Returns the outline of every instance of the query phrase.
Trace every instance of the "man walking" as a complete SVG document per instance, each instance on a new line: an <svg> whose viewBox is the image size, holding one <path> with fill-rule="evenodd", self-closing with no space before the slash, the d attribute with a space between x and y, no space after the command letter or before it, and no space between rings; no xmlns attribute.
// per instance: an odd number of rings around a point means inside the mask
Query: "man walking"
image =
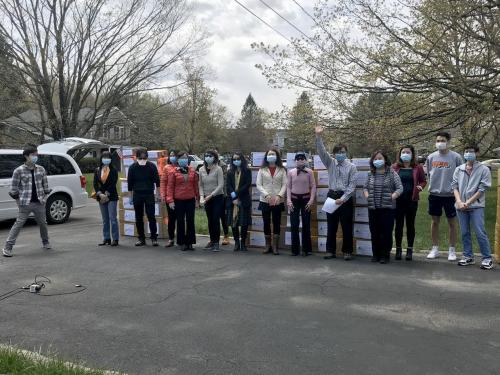
<svg viewBox="0 0 500 375"><path fill-rule="evenodd" d="M33 213L36 221L39 226L43 249L48 250L52 248L49 242L45 205L46 199L51 191L48 186L47 175L45 169L41 166L36 164L38 160L38 153L36 147L30 146L23 150L24 164L14 170L12 180L11 190L8 194L17 202L19 209L17 219L11 229L2 252L4 257L12 257L12 250L19 234L30 214Z"/></svg>

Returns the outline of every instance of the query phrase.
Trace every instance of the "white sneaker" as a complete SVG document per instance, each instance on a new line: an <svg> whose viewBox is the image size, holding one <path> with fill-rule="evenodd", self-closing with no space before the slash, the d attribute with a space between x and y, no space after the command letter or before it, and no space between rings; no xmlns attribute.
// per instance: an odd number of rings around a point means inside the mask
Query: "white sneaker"
<svg viewBox="0 0 500 375"><path fill-rule="evenodd" d="M12 251L12 249L7 249L3 248L2 252L4 257L11 257L13 256Z"/></svg>
<svg viewBox="0 0 500 375"><path fill-rule="evenodd" d="M437 246L433 246L431 250L427 256L427 259L434 259L439 258L440 254L439 252L439 248Z"/></svg>
<svg viewBox="0 0 500 375"><path fill-rule="evenodd" d="M493 268L493 262L491 258L487 258L489 259L483 259L481 264L480 268L483 269L489 270Z"/></svg>
<svg viewBox="0 0 500 375"><path fill-rule="evenodd" d="M51 250L52 248L49 242L45 243L44 242L42 246L44 250Z"/></svg>
<svg viewBox="0 0 500 375"><path fill-rule="evenodd" d="M455 248L450 247L449 249L448 256L448 261L456 261L457 259L456 252Z"/></svg>

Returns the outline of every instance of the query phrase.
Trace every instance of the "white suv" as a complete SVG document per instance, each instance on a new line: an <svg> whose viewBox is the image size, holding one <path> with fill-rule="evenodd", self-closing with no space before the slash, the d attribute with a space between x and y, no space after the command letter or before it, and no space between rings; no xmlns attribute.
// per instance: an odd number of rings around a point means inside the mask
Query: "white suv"
<svg viewBox="0 0 500 375"><path fill-rule="evenodd" d="M64 153L48 152L39 152L39 156L37 164L43 166L47 172L49 188L52 189L46 203L46 214L48 223L58 224L67 221L70 215L72 209L82 208L86 205L88 197L86 190L86 180L77 164L72 157ZM25 159L22 154L22 150L16 150L0 149L0 220L12 219L17 217L18 209L16 202L8 194L11 189L11 184L13 171L23 163Z"/></svg>

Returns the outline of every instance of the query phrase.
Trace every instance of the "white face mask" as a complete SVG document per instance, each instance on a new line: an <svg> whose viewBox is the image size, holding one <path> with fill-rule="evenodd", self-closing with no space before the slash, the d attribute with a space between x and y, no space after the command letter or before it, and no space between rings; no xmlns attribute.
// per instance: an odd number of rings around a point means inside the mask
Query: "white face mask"
<svg viewBox="0 0 500 375"><path fill-rule="evenodd" d="M436 149L440 151L446 150L447 146L447 142L436 142Z"/></svg>
<svg viewBox="0 0 500 375"><path fill-rule="evenodd" d="M145 166L147 162L147 160L138 160L138 164L141 166Z"/></svg>

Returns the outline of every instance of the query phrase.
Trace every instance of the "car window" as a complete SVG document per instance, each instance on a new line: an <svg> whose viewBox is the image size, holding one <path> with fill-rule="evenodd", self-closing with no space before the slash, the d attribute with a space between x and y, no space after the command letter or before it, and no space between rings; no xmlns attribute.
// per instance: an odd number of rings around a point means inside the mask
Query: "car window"
<svg viewBox="0 0 500 375"><path fill-rule="evenodd" d="M59 175L76 174L75 170L72 164L64 157L57 155L40 155L37 163L45 168L48 176L55 175Z"/></svg>
<svg viewBox="0 0 500 375"><path fill-rule="evenodd" d="M24 163L24 159L23 155L19 154L6 154L0 156L0 178L11 178L15 169Z"/></svg>

